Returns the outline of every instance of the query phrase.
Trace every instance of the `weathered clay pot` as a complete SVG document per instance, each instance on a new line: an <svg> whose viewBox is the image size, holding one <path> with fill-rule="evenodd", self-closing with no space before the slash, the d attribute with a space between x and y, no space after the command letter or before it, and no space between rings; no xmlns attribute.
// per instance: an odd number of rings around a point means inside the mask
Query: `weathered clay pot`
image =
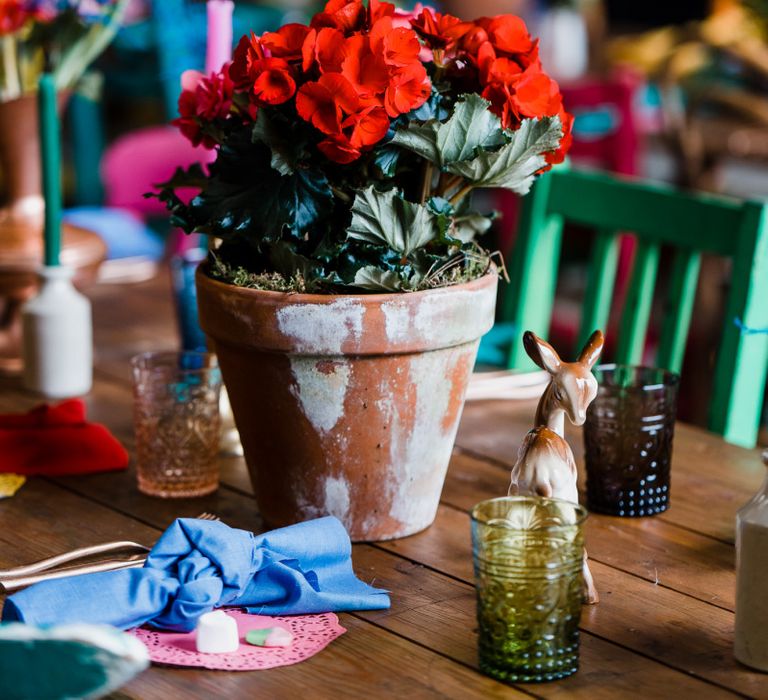
<svg viewBox="0 0 768 700"><path fill-rule="evenodd" d="M197 273L198 306L202 328L214 343L240 435L261 514L270 526L281 526L331 513L343 521L354 541L390 539L416 533L433 523L480 337L493 323L497 281L495 273L462 285L414 293L346 296L289 294L239 288L210 279L200 268Z"/></svg>

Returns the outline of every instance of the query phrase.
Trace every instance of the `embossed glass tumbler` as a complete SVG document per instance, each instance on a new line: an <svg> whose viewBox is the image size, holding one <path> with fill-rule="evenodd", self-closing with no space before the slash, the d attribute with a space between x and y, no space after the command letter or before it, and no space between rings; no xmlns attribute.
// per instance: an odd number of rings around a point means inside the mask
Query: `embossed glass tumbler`
<svg viewBox="0 0 768 700"><path fill-rule="evenodd" d="M136 464L139 491L149 495L163 497L193 497L205 495L217 490L219 481L218 457L220 430L219 401L221 378L215 355L201 352L157 352L138 355L131 360L134 392L134 423L136 438Z"/></svg>
<svg viewBox="0 0 768 700"><path fill-rule="evenodd" d="M582 605L583 524L587 514L583 507L559 499L520 496L493 499L479 503L471 512L473 553L479 630L479 659L481 671L503 682L539 682L561 679L578 671L579 647L579 624Z"/></svg>
<svg viewBox="0 0 768 700"><path fill-rule="evenodd" d="M624 365L603 365L593 369L599 385L598 395L588 409L584 430L585 455L587 478L587 507L592 511L613 515L631 517L652 515L668 509L670 493L670 468L677 401L679 375L663 369Z"/></svg>

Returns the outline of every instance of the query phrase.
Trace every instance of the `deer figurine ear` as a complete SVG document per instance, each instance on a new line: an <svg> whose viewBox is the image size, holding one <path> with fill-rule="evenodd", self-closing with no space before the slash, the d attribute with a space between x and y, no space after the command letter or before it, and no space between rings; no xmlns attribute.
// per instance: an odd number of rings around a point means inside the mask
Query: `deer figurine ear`
<svg viewBox="0 0 768 700"><path fill-rule="evenodd" d="M602 351L604 343L604 338L603 333L599 330L595 330L590 337L579 355L578 361L590 370L595 365Z"/></svg>
<svg viewBox="0 0 768 700"><path fill-rule="evenodd" d="M551 374L555 374L560 370L561 362L559 356L553 347L530 331L526 331L523 337L523 341L525 349L530 358L540 367Z"/></svg>

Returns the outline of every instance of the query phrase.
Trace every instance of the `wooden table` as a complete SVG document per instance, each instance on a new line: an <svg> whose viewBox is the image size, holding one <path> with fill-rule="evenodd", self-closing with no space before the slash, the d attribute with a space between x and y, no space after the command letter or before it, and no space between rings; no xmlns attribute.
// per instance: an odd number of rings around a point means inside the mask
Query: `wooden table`
<svg viewBox="0 0 768 700"><path fill-rule="evenodd" d="M298 665L261 672L235 673L153 667L119 691L118 698L345 698L500 697L677 698L708 698L738 695L768 698L768 677L741 666L731 657L734 611L734 514L757 489L764 474L757 452L731 446L704 431L679 424L675 441L671 509L654 518L628 519L591 515L587 527L587 543L602 603L582 610L581 670L570 678L549 684L506 686L480 674L477 669L475 608L471 561L468 509L480 500L505 494L516 449L533 416L533 402L481 402L467 406L437 518L433 526L417 535L389 543L355 545L353 554L355 570L362 579L391 591L391 610L339 615L348 632L315 657ZM0 501L0 567L17 565L81 546L120 538L151 543L175 517L213 511L234 527L262 529L244 464L239 458L222 461L223 483L217 494L200 499L167 502L139 495L132 471L73 478L31 479L14 498ZM138 351L175 347L175 327L166 277L137 285L102 285L93 290L96 338L96 382L88 401L91 418L106 424L132 449L131 400L127 359ZM1 380L0 411L23 411L36 401L21 391L18 381ZM580 435L571 435L575 451L581 453Z"/></svg>

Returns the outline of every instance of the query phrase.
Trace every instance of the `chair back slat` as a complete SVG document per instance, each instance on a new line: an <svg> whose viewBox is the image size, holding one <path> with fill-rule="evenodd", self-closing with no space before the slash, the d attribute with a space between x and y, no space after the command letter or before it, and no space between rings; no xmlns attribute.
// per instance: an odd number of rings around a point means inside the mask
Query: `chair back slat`
<svg viewBox="0 0 768 700"><path fill-rule="evenodd" d="M578 354L594 330L607 328L610 311L612 303L619 256L619 236L611 229L597 231L592 247L582 314L577 344L573 353Z"/></svg>
<svg viewBox="0 0 768 700"><path fill-rule="evenodd" d="M520 337L525 330L531 330L544 337L548 334L554 299L560 255L562 236L562 216L546 213L549 182L545 179L540 182L542 187L537 186L521 211L519 232L515 244L516 254L512 256L508 269L510 279L503 302L504 316L514 322L516 336ZM508 360L508 367L523 370L531 370L537 368L525 352L522 343L513 343Z"/></svg>
<svg viewBox="0 0 768 700"><path fill-rule="evenodd" d="M623 364L641 364L649 319L652 305L660 251L659 245L642 240L638 245L626 298L621 318L616 356L616 362Z"/></svg>
<svg viewBox="0 0 768 700"><path fill-rule="evenodd" d="M738 228L741 220L741 204L730 198L682 193L664 185L641 183L634 180L596 172L563 170L553 172L548 211L560 213L566 221L603 229L628 230L649 241L689 247L731 257L735 252L735 238L727 233Z"/></svg>
<svg viewBox="0 0 768 700"><path fill-rule="evenodd" d="M661 338L655 364L659 367L665 368L679 373L681 369L694 305L702 254L688 249L680 249L675 252L672 264L669 286L663 316Z"/></svg>
<svg viewBox="0 0 768 700"><path fill-rule="evenodd" d="M709 427L724 435L727 440L748 447L754 446L766 382L768 347L768 203L746 202L741 225L730 234L738 241L738 251L734 259L731 277L731 289L727 303L722 336L715 371L713 399L710 404Z"/></svg>

